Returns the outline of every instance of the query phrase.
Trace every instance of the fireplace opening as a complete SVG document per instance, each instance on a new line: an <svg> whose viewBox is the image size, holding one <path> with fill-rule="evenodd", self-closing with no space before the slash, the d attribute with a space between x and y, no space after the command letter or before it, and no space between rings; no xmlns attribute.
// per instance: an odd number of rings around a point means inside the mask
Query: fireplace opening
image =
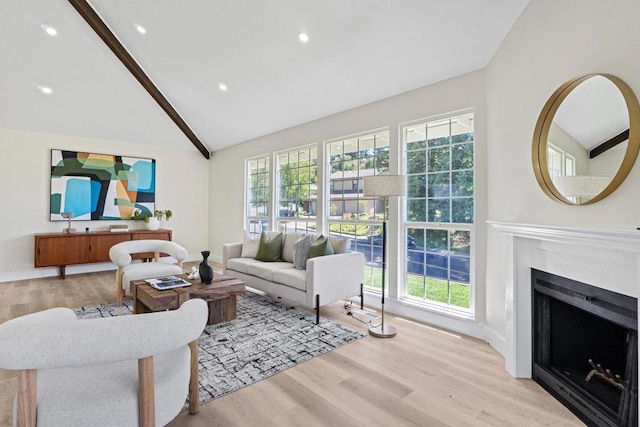
<svg viewBox="0 0 640 427"><path fill-rule="evenodd" d="M637 426L637 299L537 270L532 268L533 303L533 379L541 385L587 424L595 426Z"/></svg>

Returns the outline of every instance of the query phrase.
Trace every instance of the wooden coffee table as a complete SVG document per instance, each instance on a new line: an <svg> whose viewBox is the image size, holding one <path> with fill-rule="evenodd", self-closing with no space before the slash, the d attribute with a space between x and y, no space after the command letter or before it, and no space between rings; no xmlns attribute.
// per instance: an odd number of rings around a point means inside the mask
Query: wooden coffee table
<svg viewBox="0 0 640 427"><path fill-rule="evenodd" d="M143 280L131 281L131 291L133 299L133 313L155 312L176 309L189 299L194 298L200 298L207 301L209 309L209 317L207 325L225 322L232 320L236 317L236 296L245 293L245 283L235 278L216 274L211 284L200 283L200 280L189 280L186 274L176 276L192 283L192 286L165 290L157 290Z"/></svg>

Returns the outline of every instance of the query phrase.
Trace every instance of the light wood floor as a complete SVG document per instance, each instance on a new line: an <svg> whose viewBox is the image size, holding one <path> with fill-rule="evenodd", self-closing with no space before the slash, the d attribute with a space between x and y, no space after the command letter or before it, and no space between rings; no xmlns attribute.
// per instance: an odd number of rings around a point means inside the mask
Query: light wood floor
<svg viewBox="0 0 640 427"><path fill-rule="evenodd" d="M531 380L514 379L505 371L503 358L484 342L388 315L386 319L398 329L398 336L392 339L364 338L204 405L198 415L181 414L169 425L180 426L410 426L583 426L578 419ZM74 307L115 300L115 275L112 271L68 276L66 280L51 278L0 283L0 322L18 316L56 306ZM12 401L17 387L16 374L0 369L0 426L11 426ZM346 314L342 303L322 308L325 317L366 332L366 326Z"/></svg>

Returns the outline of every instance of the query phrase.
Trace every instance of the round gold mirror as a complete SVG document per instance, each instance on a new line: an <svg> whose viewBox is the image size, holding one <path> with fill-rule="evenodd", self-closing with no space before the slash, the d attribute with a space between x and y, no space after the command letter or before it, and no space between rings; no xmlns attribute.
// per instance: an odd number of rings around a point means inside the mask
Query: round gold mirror
<svg viewBox="0 0 640 427"><path fill-rule="evenodd" d="M571 205L588 205L604 199L620 185L631 170L640 148L640 107L634 94L628 85L615 76L604 74L590 74L570 80L558 88L546 103L539 117L535 128L532 147L532 162L537 181L547 195L558 202Z"/></svg>

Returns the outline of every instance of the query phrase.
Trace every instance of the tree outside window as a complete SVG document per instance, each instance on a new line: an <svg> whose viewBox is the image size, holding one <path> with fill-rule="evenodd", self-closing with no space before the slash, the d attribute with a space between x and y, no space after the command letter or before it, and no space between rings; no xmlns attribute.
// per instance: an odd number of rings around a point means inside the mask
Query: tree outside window
<svg viewBox="0 0 640 427"><path fill-rule="evenodd" d="M405 224L408 244L406 249L405 292L407 297L464 310L471 310L471 233L474 220L474 141L473 112L446 118L418 123L403 127L402 132L405 151L405 168L407 176L407 191Z"/></svg>
<svg viewBox="0 0 640 427"><path fill-rule="evenodd" d="M364 197L362 183L364 176L375 175L388 171L389 167L389 131L385 130L327 143L328 158L329 218L329 229L331 234L349 237L351 241L351 250L362 252L365 256L365 286L371 288L381 288L381 243L381 230L383 202L380 198Z"/></svg>
<svg viewBox="0 0 640 427"><path fill-rule="evenodd" d="M247 212L246 213L247 220L246 229L250 234L259 234L263 231L269 229L269 209L270 187L269 160L269 156L250 159L246 160L247 182L247 193L248 199L246 205Z"/></svg>
<svg viewBox="0 0 640 427"><path fill-rule="evenodd" d="M279 231L298 232L315 232L317 227L316 221L317 201L317 146L312 146L277 154L278 164L278 227Z"/></svg>

